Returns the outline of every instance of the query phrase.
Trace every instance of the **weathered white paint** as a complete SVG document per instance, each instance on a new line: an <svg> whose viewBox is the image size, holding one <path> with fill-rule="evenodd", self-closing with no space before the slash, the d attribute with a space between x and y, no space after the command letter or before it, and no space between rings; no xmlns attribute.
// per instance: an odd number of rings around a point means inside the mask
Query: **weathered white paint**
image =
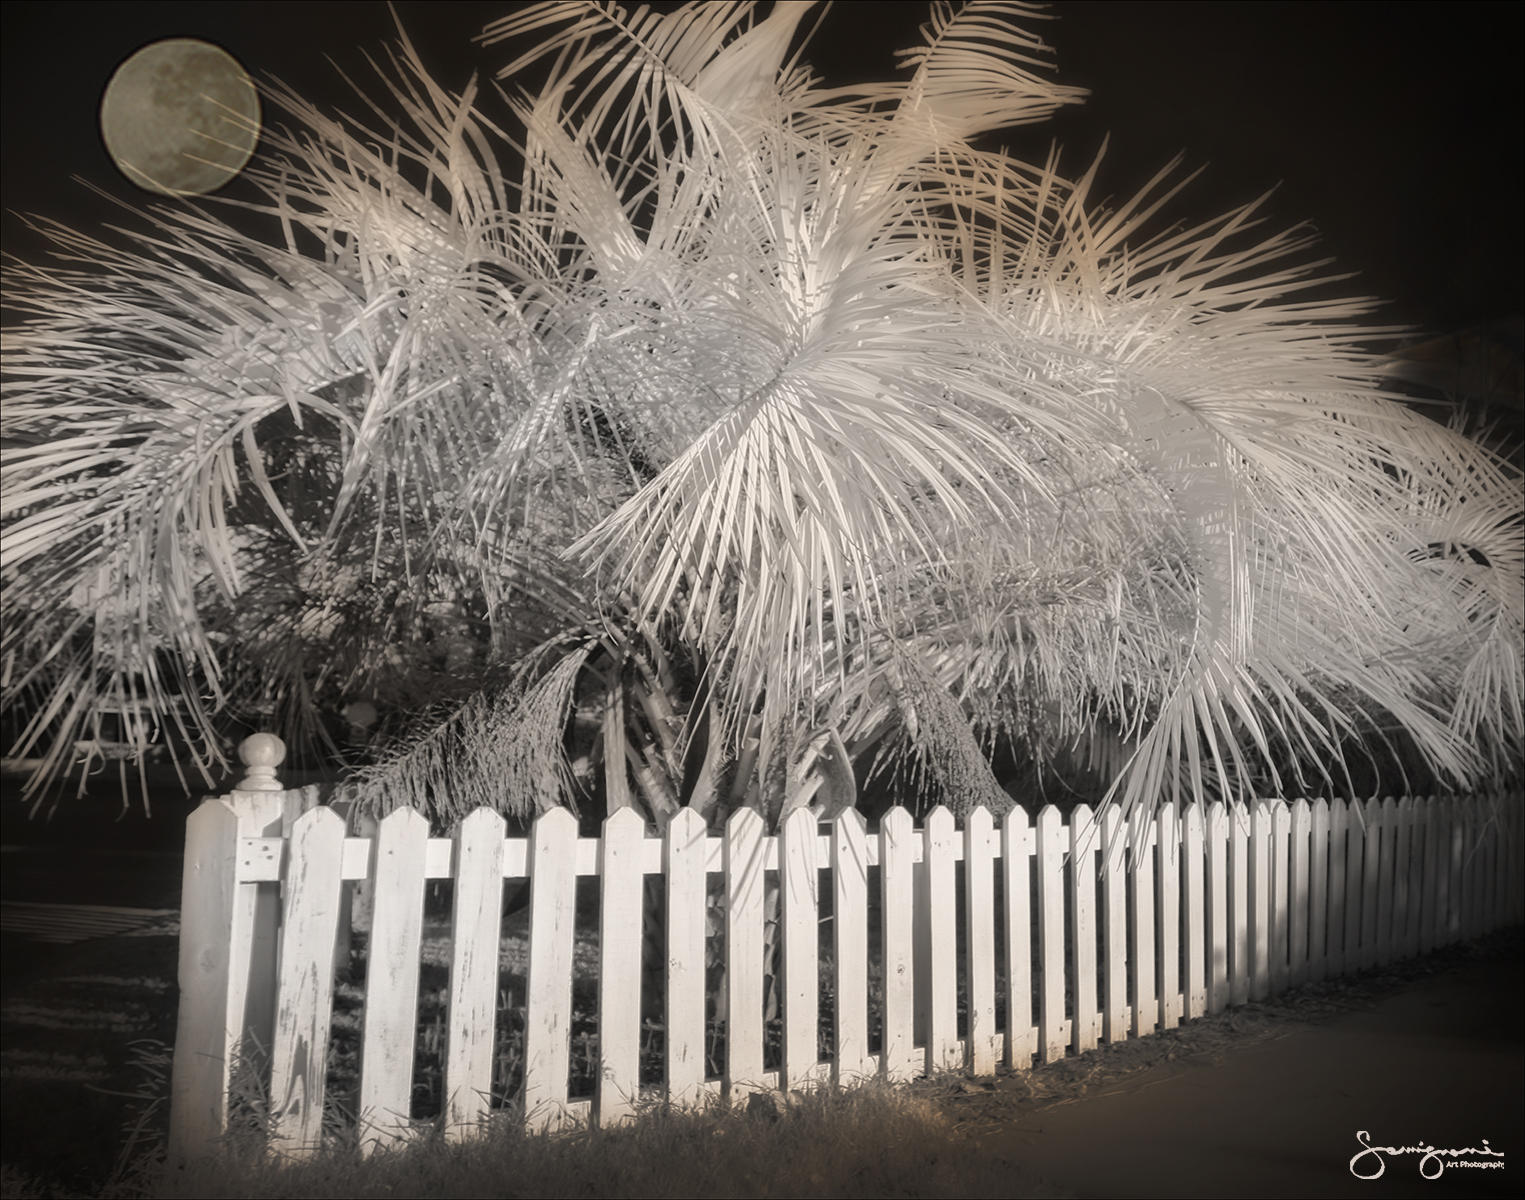
<svg viewBox="0 0 1525 1200"><path fill-rule="evenodd" d="M771 839L753 812L733 815L724 837L711 837L696 812L679 813L661 839L648 836L634 809L618 809L599 838L578 838L575 820L559 809L538 820L527 838L506 838L499 816L474 812L450 839L430 839L420 815L396 812L368 838L346 838L340 817L321 807L296 818L284 837L260 836L223 800L202 805L188 823L180 977L183 992L172 1087L171 1152L180 1161L207 1150L225 1126L232 1050L261 1006L277 1015L267 1063L274 1149L300 1156L322 1136L323 1080L344 880L369 881L375 892L361 1049L362 1150L407 1137L424 880L455 880L444 1116L449 1136L464 1137L491 1111L501 886L506 877L532 880L525 1014L525 1120L535 1129L583 1119L611 1125L628 1115L639 1098L642 879L660 874L666 886L668 959L663 968L668 1058L659 1096L685 1106L768 1086L803 1087L876 1073L898 1080L928 1069L991 1074L1002 1051L1017 1066L1125 1037L1268 994L1294 975L1347 972L1519 919L1521 901L1519 808L1429 800L1172 811L1128 828L1115 811L1103 815L1012 812L999 829L980 811L959 832L946 809L930 814L921 832L903 810L888 814L873 837L850 811L825 835L802 809ZM599 1077L592 1098L569 1096L576 878L600 878ZM727 972L724 995L712 999L726 1019L725 1073L712 1079L706 1067L706 874L724 873ZM764 919L771 871L782 890L783 1069L763 1070ZM819 1062L819 868L831 873L835 1053ZM280 892L281 961L261 976L249 916L261 889ZM1004 928L1004 1028L996 1025L996 873ZM912 1037L918 969L923 970L927 1038L917 1048ZM869 871L880 869L878 942L870 945ZM269 792L276 814L299 812L309 797ZM954 1000L962 988L970 1009L969 1037L958 1038ZM869 963L884 963L882 1006L871 999ZM883 1020L884 1051L868 1053L874 1020ZM962 862L964 904L961 957L956 880ZM1066 981L1074 985L1075 1009L1065 1013ZM1034 1027L1032 983L1041 997Z"/></svg>

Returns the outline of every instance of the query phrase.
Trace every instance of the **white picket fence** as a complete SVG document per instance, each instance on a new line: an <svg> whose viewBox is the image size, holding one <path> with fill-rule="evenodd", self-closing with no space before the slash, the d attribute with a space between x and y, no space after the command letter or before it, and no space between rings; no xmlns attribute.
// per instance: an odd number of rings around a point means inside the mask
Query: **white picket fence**
<svg viewBox="0 0 1525 1200"><path fill-rule="evenodd" d="M754 812L736 812L718 837L687 810L657 839L630 809L608 818L600 838L582 838L570 813L550 811L522 838L506 838L503 818L484 808L465 819L450 839L430 838L425 818L409 810L389 815L371 838L348 837L340 815L291 793L239 793L203 804L188 821L171 1125L172 1152L191 1156L212 1145L227 1124L231 1064L244 1031L260 1036L274 1148L299 1156L321 1143L337 945L347 934L346 891L365 880L373 886L357 1107L361 1146L387 1145L409 1135L426 880L455 881L442 1118L448 1137L468 1136L490 1113L503 881L529 878L531 887L522 1098L525 1122L542 1129L569 1119L616 1123L648 1096L639 1085L643 877L661 875L665 889L665 1072L658 1096L680 1106L751 1091L962 1069L981 1076L1139 1036L1315 980L1361 971L1518 922L1522 915L1521 807L1518 798L1415 799L1167 808L1133 829L1114 811L1014 811L999 824L977 809L959 830L947 809L933 810L919 828L897 808L871 834L855 811L823 830L802 810L769 837ZM569 1097L576 878L599 877L597 1080L592 1097ZM765 891L777 886L782 1028L777 1068L765 1069ZM723 938L724 1071L706 1077L706 938ZM825 958L833 1024L829 1062L819 1056L821 875L829 877L832 950ZM724 879L723 930L708 922L707 879Z"/></svg>

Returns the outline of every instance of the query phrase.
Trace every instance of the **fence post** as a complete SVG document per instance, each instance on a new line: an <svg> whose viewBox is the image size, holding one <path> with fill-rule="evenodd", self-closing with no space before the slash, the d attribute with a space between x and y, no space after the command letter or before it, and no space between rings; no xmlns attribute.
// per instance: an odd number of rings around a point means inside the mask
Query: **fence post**
<svg viewBox="0 0 1525 1200"><path fill-rule="evenodd" d="M231 1069L236 1059L261 1080L266 1080L276 1021L276 984L280 938L282 882L276 879L234 888L234 913L230 932L232 951L225 1052ZM243 740L236 750L245 772L231 793L221 800L238 818L238 837L285 837L290 833L286 810L287 793L275 773L287 754L283 740L270 733L256 733Z"/></svg>
<svg viewBox="0 0 1525 1200"><path fill-rule="evenodd" d="M214 799L205 802L188 818L182 897L178 976L180 995L171 1083L171 1114L168 1151L172 1166L209 1151L225 1130L231 1066L230 1030L238 1028L243 1016L242 991L234 983L247 969L234 955L239 885L235 881L240 819L226 803Z"/></svg>

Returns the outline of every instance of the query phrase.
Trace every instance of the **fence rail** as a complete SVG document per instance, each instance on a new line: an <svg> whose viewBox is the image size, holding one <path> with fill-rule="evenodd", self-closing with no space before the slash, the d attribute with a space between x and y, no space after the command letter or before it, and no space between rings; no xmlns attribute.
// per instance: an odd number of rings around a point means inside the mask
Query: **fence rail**
<svg viewBox="0 0 1525 1200"><path fill-rule="evenodd" d="M386 1146L409 1135L426 881L454 880L442 1114L447 1137L467 1137L491 1112L503 882L528 878L530 903L520 1099L530 1128L585 1118L607 1125L625 1118L645 1094L640 1076L643 901L649 876L662 888L664 1068L657 1098L688 1106L711 1096L949 1070L988 1075L1150 1033L1296 986L1410 957L1521 920L1521 805L1501 797L1388 799L1159 810L1148 822L1129 824L1114 810L1014 810L1000 823L976 809L960 830L946 808L932 811L919 829L905 810L891 810L873 831L851 810L823 831L807 811L795 812L772 837L752 811L736 812L718 837L687 809L657 839L628 808L609 818L599 838L582 838L569 812L549 811L522 837L506 837L503 818L486 808L469 815L450 838L430 838L424 817L404 809L381 821L370 837L348 837L343 818L307 794L262 792L207 801L188 820L180 963L181 1001L173 1077L171 1152L193 1156L215 1142L227 1123L231 1069L241 1045L268 1085L272 1146L298 1157L321 1143L336 964L347 957L350 895L358 885L371 893L356 1114L362 1147ZM597 1077L590 1097L569 1095L577 877L597 877ZM779 998L774 1065L765 1070L769 976ZM723 1026L719 1073L706 1071L706 1036ZM829 913L829 948L822 954L822 913Z"/></svg>

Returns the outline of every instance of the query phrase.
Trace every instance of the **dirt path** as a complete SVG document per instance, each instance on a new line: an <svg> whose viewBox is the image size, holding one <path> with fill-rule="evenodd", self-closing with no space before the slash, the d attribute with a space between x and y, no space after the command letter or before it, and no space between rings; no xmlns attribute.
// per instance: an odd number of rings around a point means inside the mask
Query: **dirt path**
<svg viewBox="0 0 1525 1200"><path fill-rule="evenodd" d="M1376 976L1291 997L1285 1003L1191 1023L1175 1033L1100 1052L1087 1080L1083 1058L1033 1073L1058 1075L1051 1083L1008 1076L987 1090L959 1084L944 1102L979 1143L1081 1197L1273 1197L1518 1196L1525 1190L1525 976L1518 933L1483 947L1448 951L1431 964L1409 964L1390 977ZM1452 1167L1433 1182L1419 1176L1422 1153L1369 1155L1355 1165L1365 1174L1386 1167L1376 1180L1355 1179L1349 1161L1362 1151L1357 1131L1367 1130L1371 1146L1487 1147L1503 1157L1466 1153L1465 1162L1500 1162L1501 1167ZM1165 1060L1143 1066L1152 1052Z"/></svg>

